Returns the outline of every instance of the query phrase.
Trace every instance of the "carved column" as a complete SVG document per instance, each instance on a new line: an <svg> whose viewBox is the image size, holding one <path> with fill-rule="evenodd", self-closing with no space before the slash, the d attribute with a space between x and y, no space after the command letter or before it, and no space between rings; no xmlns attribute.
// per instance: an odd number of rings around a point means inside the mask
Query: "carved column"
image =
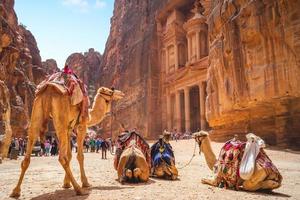
<svg viewBox="0 0 300 200"><path fill-rule="evenodd" d="M178 45L175 41L174 47L175 61L175 72L179 67L179 56L178 49Z"/></svg>
<svg viewBox="0 0 300 200"><path fill-rule="evenodd" d="M200 58L200 50L201 52L200 48L201 50L200 41L200 31L196 32L196 57L198 61Z"/></svg>
<svg viewBox="0 0 300 200"><path fill-rule="evenodd" d="M185 87L184 90L184 94L185 110L185 125L186 131L190 131L190 98L189 87Z"/></svg>
<svg viewBox="0 0 300 200"><path fill-rule="evenodd" d="M201 82L199 85L200 107L200 118L201 130L206 130L206 126L205 109L205 86L204 82Z"/></svg>
<svg viewBox="0 0 300 200"><path fill-rule="evenodd" d="M172 116L171 115L171 95L169 94L167 94L167 127L168 131L171 131L172 130L171 123Z"/></svg>
<svg viewBox="0 0 300 200"><path fill-rule="evenodd" d="M180 93L181 92L177 91L175 93L175 122L177 131L181 131L181 116L180 101Z"/></svg>
<svg viewBox="0 0 300 200"><path fill-rule="evenodd" d="M188 62L190 62L191 54L191 43L190 38L191 37L187 36L187 40L188 44L187 48L188 50Z"/></svg>

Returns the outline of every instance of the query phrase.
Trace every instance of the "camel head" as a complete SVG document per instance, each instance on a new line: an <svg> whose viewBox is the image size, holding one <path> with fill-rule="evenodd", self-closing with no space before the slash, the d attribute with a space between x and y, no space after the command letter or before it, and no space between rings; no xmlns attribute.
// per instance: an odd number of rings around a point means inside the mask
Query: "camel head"
<svg viewBox="0 0 300 200"><path fill-rule="evenodd" d="M114 100L118 100L122 99L125 95L124 93L118 90L113 89L115 88L110 89L105 87L100 87L97 92L99 94L105 98L105 99L109 101Z"/></svg>
<svg viewBox="0 0 300 200"><path fill-rule="evenodd" d="M202 141L208 137L209 135L209 133L205 131L201 130L202 131L196 132L193 134L193 137L198 144L199 146L199 152L200 150L199 154L201 151L201 147Z"/></svg>

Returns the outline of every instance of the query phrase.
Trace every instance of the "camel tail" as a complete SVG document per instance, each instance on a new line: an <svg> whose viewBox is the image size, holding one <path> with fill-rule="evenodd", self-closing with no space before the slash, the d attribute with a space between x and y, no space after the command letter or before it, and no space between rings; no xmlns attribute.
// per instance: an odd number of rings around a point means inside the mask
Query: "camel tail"
<svg viewBox="0 0 300 200"><path fill-rule="evenodd" d="M132 151L131 155L129 157L127 162L125 166L125 170L126 169L134 170L136 167L136 163L135 165L136 160L136 156L134 151Z"/></svg>

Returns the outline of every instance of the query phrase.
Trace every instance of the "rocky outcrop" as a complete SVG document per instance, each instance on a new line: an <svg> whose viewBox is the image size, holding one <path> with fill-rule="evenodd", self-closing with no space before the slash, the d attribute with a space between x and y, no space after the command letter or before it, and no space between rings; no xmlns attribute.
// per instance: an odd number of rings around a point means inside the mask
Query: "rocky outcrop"
<svg viewBox="0 0 300 200"><path fill-rule="evenodd" d="M47 60L42 62L42 68L46 73L47 74L52 74L57 72L61 70L58 68L56 60L52 59L47 59Z"/></svg>
<svg viewBox="0 0 300 200"><path fill-rule="evenodd" d="M114 87L123 91L127 96L114 106L114 111L117 115L117 119L123 123L127 129L136 128L140 133L149 138L157 135L161 133L161 117L160 94L159 90L160 84L160 70L158 60L156 27L155 14L167 1L163 0L127 1L121 0L115 0L114 13L111 19L111 28L109 36L101 65L99 81L100 85L110 87ZM110 123L108 119L102 123L103 132L106 133L110 132ZM118 134L118 127L116 122L113 126L114 133Z"/></svg>
<svg viewBox="0 0 300 200"><path fill-rule="evenodd" d="M219 1L215 0L207 7L212 10L208 17L210 50L209 55L210 64L208 75L206 110L206 115L213 132L212 136L217 140L224 140L236 133L241 134L248 132L253 132L261 136L270 144L300 146L300 140L300 83L299 79L300 71L300 0L294 0L287 1L281 0L277 1L263 0L258 1L242 0L233 1L225 0Z"/></svg>
<svg viewBox="0 0 300 200"><path fill-rule="evenodd" d="M12 135L18 137L25 136L29 121L34 95L36 84L43 80L48 73L42 67L41 59L35 38L23 25L18 25L18 20L14 10L14 0L5 0L0 2L0 85L1 83L0 92L0 121L1 127L0 134L6 134L10 135L12 129Z"/></svg>
<svg viewBox="0 0 300 200"><path fill-rule="evenodd" d="M98 84L97 82L99 77L100 65L102 57L100 53L91 48L88 52L83 53L74 53L69 56L66 61L66 64L72 69L73 69L77 76L87 85L90 98L90 100L92 100L95 94Z"/></svg>

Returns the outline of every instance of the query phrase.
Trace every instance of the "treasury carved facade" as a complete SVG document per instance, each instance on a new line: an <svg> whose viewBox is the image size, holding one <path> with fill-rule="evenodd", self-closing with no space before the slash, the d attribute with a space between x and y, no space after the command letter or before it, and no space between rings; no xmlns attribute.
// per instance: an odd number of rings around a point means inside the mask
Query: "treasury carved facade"
<svg viewBox="0 0 300 200"><path fill-rule="evenodd" d="M208 26L206 22L206 18L203 14L204 10L200 2L186 1L172 1L165 6L157 16L157 29L159 37L160 60L162 84L163 123L163 127L169 130L181 132L193 132L199 129L206 130L208 126L205 115L206 82L208 63Z"/></svg>

